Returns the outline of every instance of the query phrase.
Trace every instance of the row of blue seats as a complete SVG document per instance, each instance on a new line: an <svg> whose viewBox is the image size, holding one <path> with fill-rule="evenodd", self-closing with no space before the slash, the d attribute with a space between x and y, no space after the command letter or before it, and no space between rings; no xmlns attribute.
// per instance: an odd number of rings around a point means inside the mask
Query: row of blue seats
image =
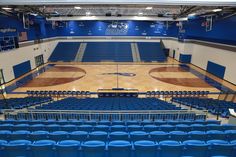
<svg viewBox="0 0 236 157"><path fill-rule="evenodd" d="M30 96L51 96L49 97L58 96L73 96L71 97L76 96L90 96L91 93L88 91L49 91L51 90L47 91L35 91L27 90L27 94Z"/></svg>
<svg viewBox="0 0 236 157"><path fill-rule="evenodd" d="M122 125L110 125L112 126L106 125L78 125L65 125L51 124L47 125L41 124L35 124L31 125L27 124L20 124L16 125L10 124L1 124L0 126L0 130L10 130L14 131L21 130L28 130L32 131L37 130L58 131L60 130L71 131L81 130L82 131L88 131L90 132L94 130L109 131L135 131L139 130L140 131L142 130L150 132L151 131L165 131L167 132L176 130L179 131L187 131L185 132L197 130L199 131L218 130L222 131L235 129L236 131L236 126L234 125L224 125L210 124L206 125L198 124L187 125L183 124L173 125L159 125L161 126L153 125L143 125L145 126L139 125L126 125L128 126Z"/></svg>
<svg viewBox="0 0 236 157"><path fill-rule="evenodd" d="M52 98L50 97L43 97L45 98L39 97L26 97L24 98L12 98L3 100L2 98L0 101L0 109L21 109L27 107L28 107L39 104L48 102L52 101Z"/></svg>
<svg viewBox="0 0 236 157"><path fill-rule="evenodd" d="M66 140L57 142L50 140L41 140L33 142L26 140L17 140L8 142L0 139L0 156L5 157L63 157L67 156L72 157L112 157L171 157L182 157L186 156L197 157L211 157L215 156L228 157L235 157L236 153L236 141L229 142L222 140L211 140L206 142L197 140L188 140L181 143L177 141L160 141L158 144L153 141L142 140L131 143L129 141L119 140L111 141L107 143L100 141L87 141L81 144L80 141L72 140Z"/></svg>
<svg viewBox="0 0 236 157"><path fill-rule="evenodd" d="M52 119L44 120L46 119L31 120L21 119L17 120L13 119L8 119L4 120L0 120L0 124L31 124L29 125L38 124L46 124L44 125L52 124L57 124L64 125L69 124L80 125L84 124L89 125L134 125L132 124L141 125L146 125L150 124L157 125L157 126L167 124L171 125L184 124L188 125L195 124L201 124L205 125L210 124L221 124L221 121L215 120L164 120L154 120L156 121L149 120L145 120L141 121L137 120L129 120L125 121L115 120L111 121L107 120L78 120L74 119L68 120L58 120Z"/></svg>
<svg viewBox="0 0 236 157"><path fill-rule="evenodd" d="M180 97L184 96L185 98L186 96L193 97L206 96L211 92L207 91L147 91L146 94L147 97L158 97L162 96L167 97Z"/></svg>
<svg viewBox="0 0 236 157"><path fill-rule="evenodd" d="M72 97L61 100L45 105L37 107L36 108L36 109L59 110L178 110L182 109L176 106L172 104L158 99L152 98L125 98L121 97L117 98L92 98L80 99Z"/></svg>
<svg viewBox="0 0 236 157"><path fill-rule="evenodd" d="M229 117L229 108L234 109L236 109L236 103L224 101L225 100L220 100L209 98L196 98L189 97L185 98L172 98L172 101L175 102L185 105L195 108L199 109L200 110L207 110L211 113L217 115L219 114L220 115L223 117Z"/></svg>
<svg viewBox="0 0 236 157"><path fill-rule="evenodd" d="M16 140L24 138L32 141L45 139L49 139L57 141L70 139L71 140L80 140L78 141L95 140L107 141L116 140L127 140L131 141L144 140L150 140L150 139L154 141L169 140L183 141L192 139L196 140L200 140L204 141L216 139L219 140L227 140L229 141L236 140L236 130L228 130L224 131L212 130L204 132L202 131L189 131L191 132L175 131L168 132L160 131L154 131L150 132L138 131L127 132L121 131L108 132L104 131L95 131L91 132L81 131L74 131L70 132L64 131L56 131L52 132L44 131L40 130L31 132L26 130L21 130L12 132L8 130L1 130L0 133L0 139L3 140Z"/></svg>

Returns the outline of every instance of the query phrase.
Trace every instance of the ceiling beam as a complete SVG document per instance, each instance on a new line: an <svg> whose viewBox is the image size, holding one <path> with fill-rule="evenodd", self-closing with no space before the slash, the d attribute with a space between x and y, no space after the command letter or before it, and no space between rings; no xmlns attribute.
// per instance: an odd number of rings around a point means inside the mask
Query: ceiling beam
<svg viewBox="0 0 236 157"><path fill-rule="evenodd" d="M211 6L236 6L236 1L234 0L1 0L0 3L0 5L66 5L85 4L136 4L155 5L192 5Z"/></svg>
<svg viewBox="0 0 236 157"><path fill-rule="evenodd" d="M110 20L117 20L115 21L124 20L142 21L185 21L188 19L186 18L180 18L176 19L163 17L151 16L120 16L122 17L113 16L109 17L105 16L74 16L70 17L64 16L66 17L51 17L46 19L49 21L82 21L99 20L103 20L101 21Z"/></svg>

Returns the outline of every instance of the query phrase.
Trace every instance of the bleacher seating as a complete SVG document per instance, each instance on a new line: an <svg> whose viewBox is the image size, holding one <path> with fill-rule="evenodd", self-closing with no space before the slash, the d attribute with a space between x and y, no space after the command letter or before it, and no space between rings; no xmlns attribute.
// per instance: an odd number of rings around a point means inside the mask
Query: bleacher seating
<svg viewBox="0 0 236 157"><path fill-rule="evenodd" d="M2 98L0 101L0 110L3 109L21 109L27 107L28 107L39 104L48 102L52 101L51 97L27 97L23 98L12 98L3 100Z"/></svg>
<svg viewBox="0 0 236 157"><path fill-rule="evenodd" d="M82 97L80 96L84 97L88 97L92 94L88 91L32 91L28 90L27 92L28 96L32 96L33 98L33 96L40 97L38 96L49 97Z"/></svg>
<svg viewBox="0 0 236 157"><path fill-rule="evenodd" d="M54 102L41 106L36 107L36 109L58 110L180 110L180 108L172 104L158 99L150 98L98 98L93 98L79 99L72 97L58 101Z"/></svg>
<svg viewBox="0 0 236 157"><path fill-rule="evenodd" d="M60 61L69 62L74 61L77 53L79 49L80 45L80 42L59 42L49 58L49 61L54 62Z"/></svg>
<svg viewBox="0 0 236 157"><path fill-rule="evenodd" d="M207 110L211 113L215 115L219 114L220 115L223 117L229 117L229 108L234 109L236 109L236 103L224 101L225 100L218 100L210 98L200 98L186 97L184 98L172 98L172 101L175 102L201 110Z"/></svg>
<svg viewBox="0 0 236 157"><path fill-rule="evenodd" d="M141 61L150 62L154 61L163 62L167 60L166 55L165 57L165 53L161 47L161 44L157 42L141 42L137 43L138 45L138 47L140 55Z"/></svg>
<svg viewBox="0 0 236 157"><path fill-rule="evenodd" d="M110 154L107 156L115 156L115 152L119 151L126 156L130 157L149 156L157 157L175 156L179 157L182 156L207 157L213 155L221 155L231 157L235 156L236 146L235 142L236 138L236 126L224 124L220 125L220 121L213 120L203 121L196 120L194 121L185 120L179 121L154 121L147 123L150 125L155 125L156 129L148 131L146 121L121 121L118 123L115 121L101 121L63 120L59 121L51 120L10 120L0 121L0 155L4 157L13 156L23 156L36 157L43 150L41 155L46 156L50 155L57 156L63 156L68 150L68 155L75 157L79 154L84 156L91 155L97 156L99 154L105 157L106 154ZM197 131L195 127L191 127L197 124L203 126L205 131ZM123 124L124 127L120 128L122 130L112 130L113 126L118 124ZM180 131L178 125L185 124L188 131ZM102 126L100 131L98 125L103 125L107 124L108 130L104 131ZM218 130L209 130L211 125L218 126ZM39 126L36 131L34 125L41 125L41 129ZM166 125L170 125L169 130L166 130ZM23 126L26 128L19 128L19 125Z"/></svg>
<svg viewBox="0 0 236 157"><path fill-rule="evenodd" d="M125 62L133 62L131 47L131 43L129 42L88 42L84 54L82 61L85 62L95 62L106 61Z"/></svg>
<svg viewBox="0 0 236 157"><path fill-rule="evenodd" d="M207 91L147 91L146 93L146 97L158 97L156 98L165 97L163 98L168 97L170 98L175 97L204 97L209 96L207 95L211 92Z"/></svg>

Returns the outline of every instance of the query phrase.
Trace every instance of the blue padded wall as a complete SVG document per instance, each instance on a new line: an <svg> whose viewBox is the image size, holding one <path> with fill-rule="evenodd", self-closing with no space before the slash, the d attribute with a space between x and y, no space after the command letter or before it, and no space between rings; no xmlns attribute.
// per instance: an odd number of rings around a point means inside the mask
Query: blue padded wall
<svg viewBox="0 0 236 157"><path fill-rule="evenodd" d="M180 54L179 59L180 62L183 63L191 63L191 59L192 55L188 54Z"/></svg>
<svg viewBox="0 0 236 157"><path fill-rule="evenodd" d="M49 58L49 61L55 62L58 61L62 61L67 62L74 61L75 58L80 46L80 42L59 42Z"/></svg>
<svg viewBox="0 0 236 157"><path fill-rule="evenodd" d="M207 68L207 72L208 72L222 79L224 78L225 71L226 67L210 61L208 61Z"/></svg>
<svg viewBox="0 0 236 157"><path fill-rule="evenodd" d="M30 60L24 62L13 66L13 70L15 78L17 78L30 71L31 71L31 67Z"/></svg>
<svg viewBox="0 0 236 157"><path fill-rule="evenodd" d="M154 42L141 42L137 43L138 45L138 47L140 55L141 61L145 61L147 62L154 61L158 61L162 62L167 60L166 59L165 52L162 50L161 45L160 43Z"/></svg>
<svg viewBox="0 0 236 157"><path fill-rule="evenodd" d="M88 42L87 45L82 61L85 62L95 62L106 61L125 62L133 62L131 47L131 43L129 42Z"/></svg>

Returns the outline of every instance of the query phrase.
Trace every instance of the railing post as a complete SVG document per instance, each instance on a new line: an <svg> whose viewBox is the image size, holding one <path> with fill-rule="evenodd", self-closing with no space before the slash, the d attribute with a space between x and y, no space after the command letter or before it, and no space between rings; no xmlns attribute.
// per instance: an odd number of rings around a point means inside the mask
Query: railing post
<svg viewBox="0 0 236 157"><path fill-rule="evenodd" d="M32 110L30 110L31 120L34 120Z"/></svg>
<svg viewBox="0 0 236 157"><path fill-rule="evenodd" d="M60 114L60 121L62 119L62 115L61 110L59 116Z"/></svg>

